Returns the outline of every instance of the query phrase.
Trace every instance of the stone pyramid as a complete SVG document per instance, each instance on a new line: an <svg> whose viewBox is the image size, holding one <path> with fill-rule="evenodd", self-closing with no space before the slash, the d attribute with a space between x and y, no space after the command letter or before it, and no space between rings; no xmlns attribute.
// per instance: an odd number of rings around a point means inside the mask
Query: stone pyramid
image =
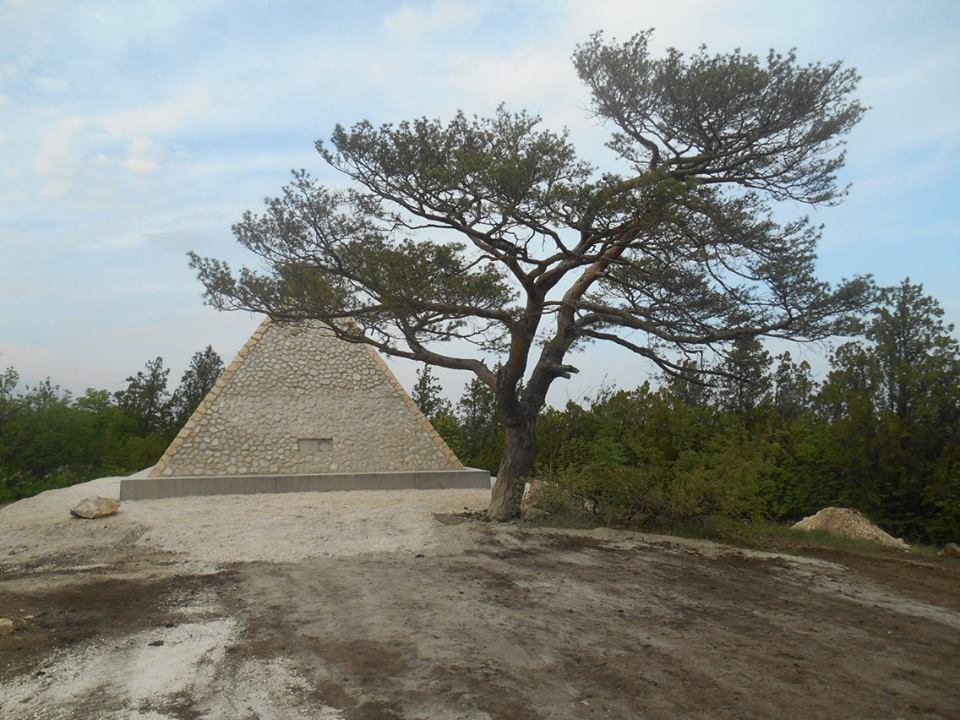
<svg viewBox="0 0 960 720"><path fill-rule="evenodd" d="M136 499L177 495L394 487L489 487L489 473L464 468L410 398L379 354L370 346L346 343L318 323L280 323L265 319L173 441L146 480L125 479L121 485L121 498Z"/></svg>

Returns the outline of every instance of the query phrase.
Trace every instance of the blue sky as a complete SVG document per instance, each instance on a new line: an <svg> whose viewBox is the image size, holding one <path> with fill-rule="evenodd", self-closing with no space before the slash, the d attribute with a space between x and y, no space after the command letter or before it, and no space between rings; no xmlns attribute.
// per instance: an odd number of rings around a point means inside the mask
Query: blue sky
<svg viewBox="0 0 960 720"><path fill-rule="evenodd" d="M448 117L459 107L470 113L490 114L499 102L541 113L548 128L568 127L583 155L603 167L605 132L585 112L588 100L568 60L573 47L595 29L620 38L653 26L655 48L767 51L796 47L802 61L843 59L863 75L860 97L872 109L850 137L844 179L854 186L843 206L814 210L813 217L825 225L819 269L827 280L868 272L887 285L908 275L941 301L952 321L960 321L960 90L960 2L904 2L588 1L554 2L260 2L197 0L155 2L57 2L53 0L0 0L0 368L13 364L30 383L47 376L76 392L90 386L115 389L149 359L161 354L177 378L192 353L209 343L228 360L259 321L249 314L223 314L206 307L185 256L188 249L242 263L246 259L230 233L230 225L288 181L290 169L304 167L326 181L337 183L312 147L338 123L397 121L421 115ZM584 371L573 381L556 385L550 399L557 404L593 391L603 380L630 388L645 378L651 368L627 353L594 347L574 361ZM442 371L447 390L455 395L466 376ZM392 362L403 384L412 385L414 365ZM810 347L803 353L815 360L822 350Z"/></svg>

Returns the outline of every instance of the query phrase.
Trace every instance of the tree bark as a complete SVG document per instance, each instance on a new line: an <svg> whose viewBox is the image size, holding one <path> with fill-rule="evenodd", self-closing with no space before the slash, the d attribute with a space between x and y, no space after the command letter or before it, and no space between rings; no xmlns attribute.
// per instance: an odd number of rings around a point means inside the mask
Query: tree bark
<svg viewBox="0 0 960 720"><path fill-rule="evenodd" d="M536 413L531 416L520 416L507 423L503 452L492 493L488 514L492 520L504 521L519 517L525 483L530 473L535 456L536 438L535 433Z"/></svg>

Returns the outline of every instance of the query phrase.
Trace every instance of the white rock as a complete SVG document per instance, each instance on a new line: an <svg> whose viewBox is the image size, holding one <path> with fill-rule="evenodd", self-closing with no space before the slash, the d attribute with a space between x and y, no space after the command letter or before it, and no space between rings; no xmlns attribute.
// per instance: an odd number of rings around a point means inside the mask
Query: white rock
<svg viewBox="0 0 960 720"><path fill-rule="evenodd" d="M76 506L70 510L71 514L76 517L86 519L94 519L114 514L120 509L120 501L116 499L99 496L85 498Z"/></svg>

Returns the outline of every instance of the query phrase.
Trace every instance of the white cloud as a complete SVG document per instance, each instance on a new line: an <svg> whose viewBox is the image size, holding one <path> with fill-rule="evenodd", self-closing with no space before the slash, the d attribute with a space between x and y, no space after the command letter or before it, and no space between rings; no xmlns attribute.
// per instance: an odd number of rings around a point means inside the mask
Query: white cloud
<svg viewBox="0 0 960 720"><path fill-rule="evenodd" d="M370 78L375 82L381 82L385 80L391 75L392 71L390 65L384 61L381 57L375 55L369 59L367 64Z"/></svg>
<svg viewBox="0 0 960 720"><path fill-rule="evenodd" d="M44 180L42 191L46 196L59 197L64 195L71 189L78 167L81 154L82 135L89 125L89 121L81 117L67 117L60 120L55 129L48 133L42 140L39 149L33 159L33 168Z"/></svg>
<svg viewBox="0 0 960 720"><path fill-rule="evenodd" d="M26 0L15 2L0 2L0 26L3 30L3 59L0 63L0 82L17 83L30 77L48 54L51 47L50 30L57 28L57 11L52 2L39 3Z"/></svg>
<svg viewBox="0 0 960 720"><path fill-rule="evenodd" d="M108 114L103 120L103 125L111 134L125 136L140 136L170 133L180 128L189 120L203 117L213 106L209 93L204 88L194 88L168 101Z"/></svg>
<svg viewBox="0 0 960 720"><path fill-rule="evenodd" d="M715 52L741 45L752 53L798 45L804 60L846 58L864 72L863 99L874 108L851 138L849 172L856 185L846 208L823 213L832 237L867 242L885 226L945 237L953 226L918 228L901 188L945 187L957 147L960 96L942 91L943 79L956 75L956 50L931 30L912 35L887 21L874 33L860 13L818 0L800 6L732 0L648 2L633 0L555 0L526 3L400 0L372 27L352 22L357 16L317 10L298 14L208 7L222 0L172 0L157 4L93 3L79 10L69 0L0 0L0 21L5 43L0 71L0 125L8 140L0 148L0 246L19 261L0 285L33 276L41 297L5 339L32 343L36 327L60 360L58 366L21 351L16 362L36 365L30 373L72 383L114 383L161 349L165 356L187 355L219 333L240 344L250 329L201 307L198 287L182 256L187 247L237 261L245 256L230 236L229 224L287 180L290 167L308 167L325 182L341 182L315 156L310 143L338 121L394 121L424 114L448 117L458 105L469 113L490 114L499 101L542 114L547 129L568 125L580 154L607 167L612 155L601 146L608 133L584 112L589 99L569 61L573 47L599 28L620 39L654 26L653 52L673 44L688 52L704 41ZM133 345L84 342L89 328L142 327L141 310L153 312L155 324ZM556 391L573 395L600 382L603 370L631 358L603 354L584 363L584 375ZM120 263L129 288L151 288L141 307L133 308L116 284ZM80 263L100 251L96 269L77 273L72 260L50 267L50 247ZM60 309L83 301L75 337L59 340L70 328ZM881 260L843 266L834 259L833 274L882 269ZM184 330L181 317L196 312L196 327ZM61 76L69 83L69 92L53 93ZM156 276L177 280L153 287ZM184 346L157 345L157 336Z"/></svg>
<svg viewBox="0 0 960 720"><path fill-rule="evenodd" d="M733 3L726 0L672 0L668 3L638 2L634 0L570 0L566 3L567 27L572 32L574 43L583 41L591 33L602 29L610 37L625 40L634 34L651 28L655 30L651 43L656 50L672 45L685 49L694 48L709 38L711 44L723 44L729 38L741 37L748 33L731 21ZM567 57L574 47L568 43L566 50Z"/></svg>
<svg viewBox="0 0 960 720"><path fill-rule="evenodd" d="M579 83L572 65L563 54L550 47L520 47L508 53L495 53L462 55L453 62L450 75L451 84L459 91L470 94L480 105L491 106L501 101L522 105L556 103L570 104L570 91L578 91Z"/></svg>
<svg viewBox="0 0 960 720"><path fill-rule="evenodd" d="M70 85L65 77L59 76L34 75L31 79L32 82L38 89L49 92L55 92L64 90Z"/></svg>
<svg viewBox="0 0 960 720"><path fill-rule="evenodd" d="M545 128L559 132L564 126L572 131L578 146L584 144L596 150L598 127L587 111L588 96L580 82L566 52L556 47L520 47L509 53L496 54L488 53L463 54L453 60L447 78L448 88L454 95L457 103L469 113L491 115L499 103L504 102L510 112L525 109L542 116Z"/></svg>
<svg viewBox="0 0 960 720"><path fill-rule="evenodd" d="M397 35L408 41L415 40L420 34L443 32L474 23L482 16L483 10L480 2L467 2L463 0L435 0L428 4L419 6L407 3L384 16L382 21L384 29L391 34Z"/></svg>
<svg viewBox="0 0 960 720"><path fill-rule="evenodd" d="M642 3L631 0L568 0L559 8L553 25L533 42L517 46L508 51L488 50L462 53L450 63L446 79L461 105L487 113L503 100L512 111L525 107L542 115L546 126L557 131L564 126L571 130L578 148L594 161L608 162L612 156L602 148L609 131L590 115L588 94L576 75L571 56L576 45L586 40L590 33L603 29L608 39L622 40L651 27L655 30L652 42L656 52L672 44L691 51L707 38L714 45L736 44L746 31L738 28L733 15L738 3L727 0L675 0L668 4Z"/></svg>
<svg viewBox="0 0 960 720"><path fill-rule="evenodd" d="M36 62L34 58L27 56L23 53L14 54L12 58L0 63L0 82L13 84L19 81L29 70Z"/></svg>
<svg viewBox="0 0 960 720"><path fill-rule="evenodd" d="M159 164L159 149L148 137L136 136L129 143L126 157L120 162L120 166L132 172L140 174L148 173L156 170Z"/></svg>

